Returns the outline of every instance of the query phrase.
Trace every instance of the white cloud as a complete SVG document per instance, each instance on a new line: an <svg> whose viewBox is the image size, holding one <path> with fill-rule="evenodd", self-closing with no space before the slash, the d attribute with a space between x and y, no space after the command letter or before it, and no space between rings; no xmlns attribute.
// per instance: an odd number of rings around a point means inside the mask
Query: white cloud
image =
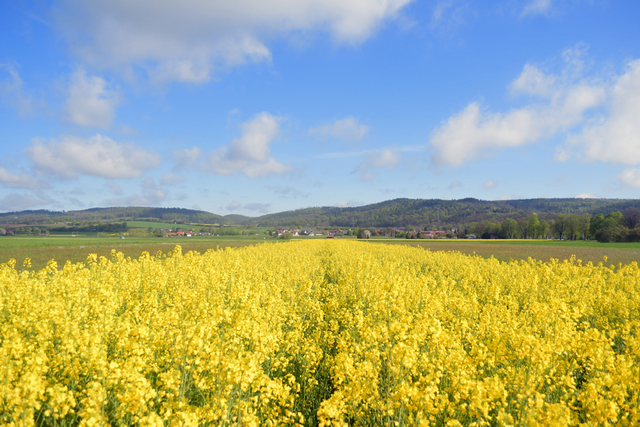
<svg viewBox="0 0 640 427"><path fill-rule="evenodd" d="M369 126L361 124L356 118L349 116L349 117L315 127L309 129L309 134L324 139L334 138L352 142L354 141L358 141L365 137L369 130Z"/></svg>
<svg viewBox="0 0 640 427"><path fill-rule="evenodd" d="M255 178L269 175L289 172L293 168L275 160L271 155L269 146L279 133L279 126L282 119L264 112L251 118L241 126L242 134L239 138L235 139L228 145L219 148L210 153L205 163L205 168L215 174L226 175L241 173L250 178Z"/></svg>
<svg viewBox="0 0 640 427"><path fill-rule="evenodd" d="M32 145L26 149L27 155L37 170L42 173L54 175L65 178L77 178L79 174L90 175L113 179L139 177L146 171L157 167L160 163L160 158L157 154L143 150L128 143L119 143L107 137L98 134L92 137L85 138L73 136L63 136L61 140L52 139L48 143L40 139L34 139Z"/></svg>
<svg viewBox="0 0 640 427"><path fill-rule="evenodd" d="M497 183L491 180L488 180L483 183L483 187L487 189L492 189L496 187L497 185Z"/></svg>
<svg viewBox="0 0 640 427"><path fill-rule="evenodd" d="M511 83L511 92L514 94L526 94L544 97L549 97L553 92L555 83L557 78L553 75L547 75L542 72L536 67L529 64L526 64L520 76Z"/></svg>
<svg viewBox="0 0 640 427"><path fill-rule="evenodd" d="M542 129L536 122L535 111L525 108L505 114L482 111L480 105L475 102L470 104L460 113L450 118L438 129L434 133L430 141L436 152L433 156L434 164L458 166L470 160L486 150L513 147L534 141L542 136Z"/></svg>
<svg viewBox="0 0 640 427"><path fill-rule="evenodd" d="M345 201L341 201L334 204L333 207L343 208L354 207L362 206L363 204L362 202L349 200L343 200Z"/></svg>
<svg viewBox="0 0 640 427"><path fill-rule="evenodd" d="M576 194L575 198L586 199L592 199L597 198L597 196L591 193L581 193L577 195Z"/></svg>
<svg viewBox="0 0 640 427"><path fill-rule="evenodd" d="M0 165L0 185L7 187L15 188L20 189L40 189L47 188L50 186L45 182L27 174L16 174L9 171L4 167Z"/></svg>
<svg viewBox="0 0 640 427"><path fill-rule="evenodd" d="M103 78L95 76L87 76L83 69L78 69L71 78L69 89L69 96L65 108L66 118L71 122L86 127L90 126L106 128L113 123L115 116L115 109L121 100L117 90L111 89Z"/></svg>
<svg viewBox="0 0 640 427"><path fill-rule="evenodd" d="M159 2L151 0L99 0L88 2L81 0L63 0L56 10L57 25L78 56L93 63L111 67L136 65L146 70L155 81L207 82L215 67L270 60L271 54L265 43L276 38L293 38L308 32L328 32L337 43L359 43L369 38L383 22L396 16L410 0L309 0L305 1L289 0L262 1L258 0L212 1L187 0L180 2Z"/></svg>
<svg viewBox="0 0 640 427"><path fill-rule="evenodd" d="M0 210L5 211L19 211L41 207L55 203L56 202L47 196L37 195L35 196L27 194L14 194L16 193L7 195L0 200Z"/></svg>
<svg viewBox="0 0 640 427"><path fill-rule="evenodd" d="M530 0L525 6L522 11L521 16L532 14L547 14L552 6L552 0Z"/></svg>
<svg viewBox="0 0 640 427"><path fill-rule="evenodd" d="M463 187L463 184L459 181L453 181L448 187L449 190L456 189L454 188L459 188Z"/></svg>
<svg viewBox="0 0 640 427"><path fill-rule="evenodd" d="M622 184L628 187L636 188L640 188L640 168L628 168L618 175L617 178Z"/></svg>
<svg viewBox="0 0 640 427"><path fill-rule="evenodd" d="M461 112L451 117L432 133L430 143L435 151L432 159L435 164L443 165L458 166L476 157L486 155L494 151L524 145L568 131L575 126L586 123L586 113L602 105L606 97L606 87L600 84L567 77L561 82L556 82L555 76L547 76L534 67L526 64L522 73L511 85L512 92L541 96L545 98L545 102L535 103L503 113L487 111L478 102L472 102Z"/></svg>
<svg viewBox="0 0 640 427"><path fill-rule="evenodd" d="M367 156L361 164L354 171L360 171L360 179L364 181L368 181L374 178L376 174L370 169L379 168L385 168L389 170L396 168L402 157L393 150L388 148L384 148Z"/></svg>
<svg viewBox="0 0 640 427"><path fill-rule="evenodd" d="M589 161L599 161L617 164L634 165L640 164L640 60L636 60L629 63L624 74L616 78L612 85L608 88L606 108L608 114L591 121L584 127L581 133L569 137L565 146L560 148L557 159L564 160L573 154L573 149L577 148L580 156Z"/></svg>
<svg viewBox="0 0 640 427"><path fill-rule="evenodd" d="M367 158L363 164L366 167L377 167L375 168L385 167L391 169L395 167L401 159L400 155L399 155L392 150L388 148L384 148L379 152L371 155Z"/></svg>

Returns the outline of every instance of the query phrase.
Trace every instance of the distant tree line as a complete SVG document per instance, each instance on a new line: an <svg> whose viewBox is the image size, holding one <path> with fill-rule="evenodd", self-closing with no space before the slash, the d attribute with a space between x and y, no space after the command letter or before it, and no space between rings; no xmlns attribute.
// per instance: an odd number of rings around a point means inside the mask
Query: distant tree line
<svg viewBox="0 0 640 427"><path fill-rule="evenodd" d="M73 223L73 225L67 226L56 226L52 227L42 226L24 226L9 228L7 228L3 234L10 235L32 234L36 235L41 234L77 232L96 232L117 233L127 231L127 222L117 223L107 223L93 222L91 223Z"/></svg>
<svg viewBox="0 0 640 427"><path fill-rule="evenodd" d="M526 219L507 219L499 223L487 220L473 224L469 229L478 238L488 239L493 238L502 238L506 239L521 238L545 239L552 238L567 240L580 240L595 239L601 242L640 242L640 210L631 206L622 212L612 212L606 215L600 214L593 216L586 214L557 214L551 221L541 220L536 214L532 214Z"/></svg>

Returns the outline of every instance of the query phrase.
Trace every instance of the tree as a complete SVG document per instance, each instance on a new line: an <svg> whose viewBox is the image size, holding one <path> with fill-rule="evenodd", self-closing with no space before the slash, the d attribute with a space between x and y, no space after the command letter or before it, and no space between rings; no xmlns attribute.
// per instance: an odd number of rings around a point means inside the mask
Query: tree
<svg viewBox="0 0 640 427"><path fill-rule="evenodd" d="M579 217L576 215L565 215L565 234L567 238L571 240L575 240L578 234L578 228L579 220L578 222Z"/></svg>
<svg viewBox="0 0 640 427"><path fill-rule="evenodd" d="M600 242L614 242L620 240L621 236L621 227L619 223L619 218L611 217L607 215L599 228L596 233L596 239Z"/></svg>
<svg viewBox="0 0 640 427"><path fill-rule="evenodd" d="M596 235L598 231L602 226L604 222L604 218L605 219L603 214L599 214L593 217L592 217L590 221L589 232L592 238L596 238Z"/></svg>
<svg viewBox="0 0 640 427"><path fill-rule="evenodd" d="M551 228L551 226L549 222L543 219L544 220L540 220L540 229L539 234L543 239L547 239L549 235Z"/></svg>
<svg viewBox="0 0 640 427"><path fill-rule="evenodd" d="M529 237L537 238L539 235L540 222L536 213L529 215L527 230L527 233Z"/></svg>
<svg viewBox="0 0 640 427"><path fill-rule="evenodd" d="M584 214L577 217L577 225L576 230L581 239L586 240L588 236L591 217L591 215L587 213Z"/></svg>
<svg viewBox="0 0 640 427"><path fill-rule="evenodd" d="M501 225L501 231L504 237L511 239L517 237L518 231L518 224L515 219L510 218L503 221Z"/></svg>
<svg viewBox="0 0 640 427"><path fill-rule="evenodd" d="M640 210L632 207L628 207L623 213L625 224L629 229L633 229L640 224Z"/></svg>
<svg viewBox="0 0 640 427"><path fill-rule="evenodd" d="M558 214L555 218L552 227L554 234L561 240L563 239L567 230L568 220L566 215L562 214Z"/></svg>
<svg viewBox="0 0 640 427"><path fill-rule="evenodd" d="M528 232L527 232L529 224L529 221L522 219L521 219L516 220L516 221L520 235L520 237L526 239L528 236Z"/></svg>

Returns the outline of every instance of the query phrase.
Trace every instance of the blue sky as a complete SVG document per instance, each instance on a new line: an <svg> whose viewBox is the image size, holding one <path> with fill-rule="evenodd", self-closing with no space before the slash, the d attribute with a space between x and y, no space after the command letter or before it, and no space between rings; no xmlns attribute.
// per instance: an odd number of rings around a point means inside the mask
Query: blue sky
<svg viewBox="0 0 640 427"><path fill-rule="evenodd" d="M633 0L504 0L500 1L340 0L239 0L235 1L63 0L3 2L0 26L0 212L29 209L74 210L95 207L137 205L195 208L222 214L237 213L252 216L311 206L356 206L400 197L456 199L470 197L490 200L545 197L639 198L640 186L640 2Z"/></svg>

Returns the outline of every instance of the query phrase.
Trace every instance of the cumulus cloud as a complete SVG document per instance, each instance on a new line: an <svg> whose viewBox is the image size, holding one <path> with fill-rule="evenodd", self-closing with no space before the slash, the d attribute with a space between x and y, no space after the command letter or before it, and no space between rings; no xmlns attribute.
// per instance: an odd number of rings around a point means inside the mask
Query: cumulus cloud
<svg viewBox="0 0 640 427"><path fill-rule="evenodd" d="M393 150L388 148L385 148L381 150L373 153L366 157L362 163L354 170L360 172L360 179L364 181L368 181L374 178L375 174L371 169L384 168L390 170L396 167L401 160L401 156Z"/></svg>
<svg viewBox="0 0 640 427"><path fill-rule="evenodd" d="M72 75L69 87L69 94L65 108L66 118L71 122L86 127L91 126L104 128L109 126L113 123L115 116L115 108L120 102L117 90L111 89L107 83L103 78L95 76L87 76L83 69L79 69Z"/></svg>
<svg viewBox="0 0 640 427"><path fill-rule="evenodd" d="M547 14L552 6L552 0L530 0L525 6L522 11L521 16L529 15L542 14Z"/></svg>
<svg viewBox="0 0 640 427"><path fill-rule="evenodd" d="M20 194L14 193L4 196L0 201L0 210L5 211L19 211L36 208L53 204L56 202L47 196L41 195Z"/></svg>
<svg viewBox="0 0 640 427"><path fill-rule="evenodd" d="M275 174L281 174L291 171L291 167L275 160L271 155L269 146L279 133L281 118L262 112L241 125L242 134L239 138L235 139L227 146L220 147L208 155L204 165L206 169L216 174L226 175L241 173L250 178L255 178Z"/></svg>
<svg viewBox="0 0 640 427"><path fill-rule="evenodd" d="M617 178L622 184L628 187L636 188L640 188L640 168L628 168L618 175Z"/></svg>
<svg viewBox="0 0 640 427"><path fill-rule="evenodd" d="M265 43L271 39L295 37L308 32L328 32L336 43L360 43L369 38L383 22L396 16L410 0L358 0L346 2L337 0L310 0L306 1L286 0L267 1L249 0L226 1L220 0L207 1L189 0L178 2L160 2L149 0L98 0L90 2L79 0L63 0L56 10L57 25L63 35L70 43L76 54L86 61L105 66L141 66L156 81L175 81L201 83L208 81L213 70L220 66L231 66L248 62L270 60L271 54Z"/></svg>
<svg viewBox="0 0 640 427"><path fill-rule="evenodd" d="M488 180L483 183L483 187L487 189L492 189L496 187L497 185L497 183L491 180Z"/></svg>
<svg viewBox="0 0 640 427"><path fill-rule="evenodd" d="M577 151L577 155L589 161L601 161L615 164L636 165L640 163L640 59L627 63L626 72L615 79L613 83L607 90L606 115L602 115L587 123L580 133L570 136L564 146L559 149L558 160L565 160Z"/></svg>
<svg viewBox="0 0 640 427"><path fill-rule="evenodd" d="M142 149L127 143L119 143L107 137L98 134L87 138L66 135L59 140L52 139L48 142L41 139L34 139L31 146L25 150L28 157L38 172L66 178L77 178L79 174L90 175L112 179L140 177L145 171L158 167L161 160L157 154Z"/></svg>
<svg viewBox="0 0 640 427"><path fill-rule="evenodd" d="M328 123L315 127L309 129L309 134L320 139L329 139L334 138L350 142L358 141L365 137L369 130L369 126L361 124L356 118L349 116L347 118Z"/></svg>
<svg viewBox="0 0 640 427"><path fill-rule="evenodd" d="M543 97L548 97L552 95L557 77L553 75L547 75L534 66L526 63L522 72L518 78L511 83L511 92L516 95L521 94L526 94Z"/></svg>
<svg viewBox="0 0 640 427"><path fill-rule="evenodd" d="M505 113L489 111L477 102L472 102L461 112L451 117L433 132L429 142L435 151L431 161L438 165L458 166L474 158L494 152L535 142L570 130L575 126L583 124L587 121L587 114L602 105L607 95L607 87L602 84L565 77L562 82L557 82L555 76L545 74L533 66L526 65L522 73L511 85L512 93L533 95L543 99Z"/></svg>
<svg viewBox="0 0 640 427"><path fill-rule="evenodd" d="M49 188L49 186L46 182L27 174L16 174L9 171L4 167L0 165L0 185L7 187L19 189L40 189Z"/></svg>

